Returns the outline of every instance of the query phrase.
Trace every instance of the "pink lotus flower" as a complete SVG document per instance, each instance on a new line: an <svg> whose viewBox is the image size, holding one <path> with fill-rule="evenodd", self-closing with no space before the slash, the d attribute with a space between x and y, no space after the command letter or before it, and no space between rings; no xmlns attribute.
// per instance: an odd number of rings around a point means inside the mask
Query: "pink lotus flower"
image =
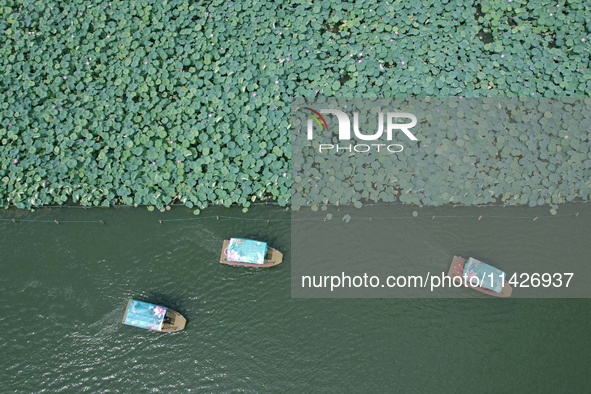
<svg viewBox="0 0 591 394"><path fill-rule="evenodd" d="M14 159L13 161L14 163L18 163L18 159Z"/></svg>

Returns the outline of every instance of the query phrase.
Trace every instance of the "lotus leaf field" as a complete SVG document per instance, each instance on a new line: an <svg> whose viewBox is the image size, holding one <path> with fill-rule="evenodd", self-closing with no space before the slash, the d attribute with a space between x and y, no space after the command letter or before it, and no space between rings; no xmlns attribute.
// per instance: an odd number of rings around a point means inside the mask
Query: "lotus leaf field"
<svg viewBox="0 0 591 394"><path fill-rule="evenodd" d="M426 98L399 99L361 99L327 98L311 99L295 98L293 102L292 128L301 131L292 140L292 205L295 210L304 205L314 210L326 205L352 204L359 208L366 202L389 202L398 201L409 204L435 206L447 204L482 205L493 203L507 205L555 205L576 199L589 200L591 193L591 145L589 128L591 124L591 98ZM307 112L297 109L311 106L360 113L363 134L373 134L377 129L378 113L394 108L401 112L413 113L419 121L412 129L418 141L411 141L401 132L393 133L394 153L387 151L387 141L381 145L355 138L346 141L338 140L338 133L315 134L312 140L307 140L306 131ZM338 129L338 123L331 115L325 115L329 130Z"/></svg>
<svg viewBox="0 0 591 394"><path fill-rule="evenodd" d="M291 156L290 133L291 97L587 97L591 92L590 55L591 3L582 0L564 1L361 1L344 2L320 1L104 1L73 0L60 2L0 0L0 206L30 208L46 205L77 204L86 206L141 205L160 209L172 203L182 203L198 212L209 205L242 205L246 210L252 202L274 200L283 206L291 202ZM432 204L451 202L469 204L491 201L495 193L516 203L557 203L575 198L589 199L589 130L569 133L558 123L559 130L536 137L535 130L508 138L495 129L488 137L498 145L504 162L485 174L497 152L485 151L477 172L498 179L485 188L483 200L470 188L478 186L476 173L466 173L466 196L442 181L428 192L421 177L389 179L388 189L364 192L355 186L351 195L338 200L360 204L362 199ZM449 129L441 131L442 145L417 157L400 156L421 171L438 172L465 163L456 151L463 144L470 149L466 136ZM531 177L554 190L541 193L526 181L510 182L510 177L521 180ZM547 146L548 158L534 152L534 144ZM372 184L371 176L383 177L368 171L358 183Z"/></svg>

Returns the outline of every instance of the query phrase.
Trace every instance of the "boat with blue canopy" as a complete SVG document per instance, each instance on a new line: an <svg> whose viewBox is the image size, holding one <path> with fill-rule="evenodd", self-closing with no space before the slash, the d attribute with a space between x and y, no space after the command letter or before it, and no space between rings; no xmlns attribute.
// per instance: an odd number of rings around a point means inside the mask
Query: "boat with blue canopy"
<svg viewBox="0 0 591 394"><path fill-rule="evenodd" d="M223 244L220 263L230 265L238 266L261 267L267 267L277 265L281 263L283 259L282 253L270 247L264 242L240 238L232 238L229 240L225 240Z"/></svg>
<svg viewBox="0 0 591 394"><path fill-rule="evenodd" d="M122 322L124 324L160 332L170 332L184 330L186 323L186 319L179 313L169 308L154 304L142 301L129 299Z"/></svg>
<svg viewBox="0 0 591 394"><path fill-rule="evenodd" d="M509 297L512 293L512 289L507 280L507 275L501 270L480 261L470 256L467 260L458 256L454 256L448 275L450 278L461 277L466 286L474 289L486 294L498 297Z"/></svg>

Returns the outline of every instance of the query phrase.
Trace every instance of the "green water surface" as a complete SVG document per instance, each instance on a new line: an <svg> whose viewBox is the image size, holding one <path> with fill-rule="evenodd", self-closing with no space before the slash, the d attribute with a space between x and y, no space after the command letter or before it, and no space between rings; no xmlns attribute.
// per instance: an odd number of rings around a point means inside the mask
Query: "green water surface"
<svg viewBox="0 0 591 394"><path fill-rule="evenodd" d="M196 218L189 209L176 208L164 213L131 208L90 209L72 208L43 209L33 213L11 210L0 213L0 218L18 221L0 221L0 392L296 392L378 392L425 393L586 392L589 388L591 338L589 334L590 301L579 299L292 299L290 291L290 213L276 206L260 206L243 215L240 208L209 208ZM125 305L130 296L171 307L188 317L186 331L164 335L120 324ZM219 265L222 241L234 236L262 239L285 254L284 264L266 270ZM448 220L443 224L450 232L462 224L462 220ZM590 228L591 215L580 215L576 219ZM386 231L392 224L386 221L375 223ZM588 243L580 245L580 254L591 248ZM443 207L440 211L459 213L457 209ZM405 243L404 234L397 235L396 242ZM491 226L506 226L498 221Z"/></svg>

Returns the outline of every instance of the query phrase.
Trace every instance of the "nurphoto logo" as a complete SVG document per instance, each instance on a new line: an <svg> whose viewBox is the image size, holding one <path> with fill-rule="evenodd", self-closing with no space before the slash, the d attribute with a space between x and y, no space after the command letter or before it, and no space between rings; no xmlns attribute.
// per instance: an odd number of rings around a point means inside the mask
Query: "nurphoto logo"
<svg viewBox="0 0 591 394"><path fill-rule="evenodd" d="M307 140L313 140L315 136L314 131L314 124L316 123L320 131L328 132L328 127L325 119L321 114L328 114L336 116L339 126L338 131L339 141L351 141L351 124L349 116L344 111L333 109L321 109L318 111L308 107L303 107L303 109L309 111L311 117L307 122ZM393 139L394 131L401 131L410 141L418 141L416 137L409 129L413 128L417 123L417 119L415 115L408 113L386 112L386 140L390 142ZM395 153L402 152L404 148L401 144L373 144L337 145L325 143L321 143L318 149L319 153L330 152L336 153L346 151L353 153L359 153L368 152L374 149L379 152L382 147L386 146L386 150L391 153ZM353 133L356 138L363 141L377 141L381 139L384 132L384 113L378 112L378 130L373 134L362 134L359 127L359 112L353 112ZM410 123L395 123L393 119L402 119L400 118L410 119Z"/></svg>

